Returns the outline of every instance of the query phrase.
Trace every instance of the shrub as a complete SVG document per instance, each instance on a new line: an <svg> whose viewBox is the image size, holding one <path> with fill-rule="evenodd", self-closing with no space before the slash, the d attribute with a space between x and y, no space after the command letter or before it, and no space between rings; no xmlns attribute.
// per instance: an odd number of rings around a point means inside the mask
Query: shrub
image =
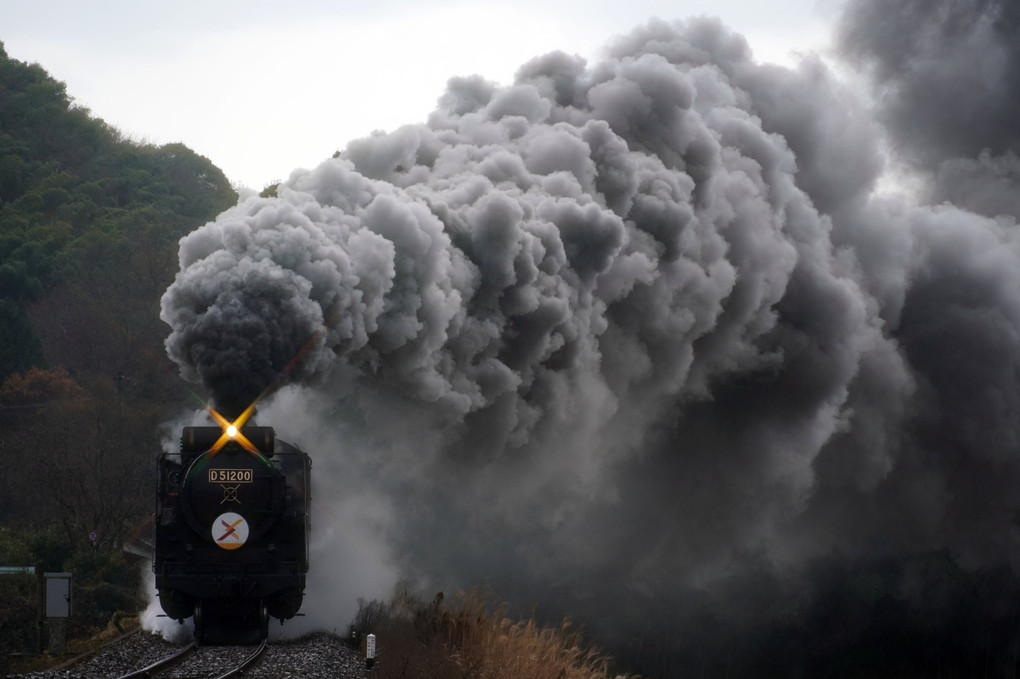
<svg viewBox="0 0 1020 679"><path fill-rule="evenodd" d="M65 563L64 570L73 573L74 601L71 623L73 633L82 634L104 628L118 612L141 610L143 606L140 596L140 569L127 563L119 551L86 547L79 551Z"/></svg>
<svg viewBox="0 0 1020 679"><path fill-rule="evenodd" d="M532 620L514 621L507 616L505 605L490 609L483 597L476 593L458 595L453 606L445 605L442 592L428 605L403 592L388 603L359 601L359 611L352 625L351 636L363 640L369 633L377 635L378 655L375 676L379 679L415 678L422 679L606 679L610 676L608 659L595 649L584 643L580 631L572 630L568 620L555 627L541 626Z"/></svg>

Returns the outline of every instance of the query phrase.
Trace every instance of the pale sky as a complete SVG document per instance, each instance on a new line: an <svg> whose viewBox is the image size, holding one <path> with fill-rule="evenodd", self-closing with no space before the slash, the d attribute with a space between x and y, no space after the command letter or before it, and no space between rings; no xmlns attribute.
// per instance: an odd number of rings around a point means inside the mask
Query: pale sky
<svg viewBox="0 0 1020 679"><path fill-rule="evenodd" d="M823 50L840 0L627 0L478 2L382 0L366 3L296 0L286 3L261 0L185 0L159 4L136 0L0 0L0 37L10 58L42 65L52 76L66 84L69 96L132 139L158 144L182 142L220 167L234 184L258 190L300 167L313 167L355 138L426 119L450 77L479 74L500 84L509 84L518 67L535 56L557 49L597 62L602 46L653 17L671 20L697 15L715 15L749 40L757 60L790 63L794 51Z"/></svg>

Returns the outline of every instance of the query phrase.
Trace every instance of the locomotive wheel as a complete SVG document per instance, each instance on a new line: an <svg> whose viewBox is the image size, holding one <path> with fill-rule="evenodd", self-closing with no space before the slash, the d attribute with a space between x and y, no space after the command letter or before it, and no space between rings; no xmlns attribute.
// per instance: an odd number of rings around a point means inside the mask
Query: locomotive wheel
<svg viewBox="0 0 1020 679"><path fill-rule="evenodd" d="M195 605L191 597L177 589L164 589L159 592L159 599L161 606L168 616L180 622L187 618L192 616Z"/></svg>
<svg viewBox="0 0 1020 679"><path fill-rule="evenodd" d="M204 624L204 617L203 612L204 602L200 601L194 606L194 639L200 644L204 644L204 633L205 629Z"/></svg>
<svg viewBox="0 0 1020 679"><path fill-rule="evenodd" d="M281 621L293 618L298 612L302 603L303 597L303 591L296 587L290 587L277 592L267 600L268 611L270 616L280 619Z"/></svg>

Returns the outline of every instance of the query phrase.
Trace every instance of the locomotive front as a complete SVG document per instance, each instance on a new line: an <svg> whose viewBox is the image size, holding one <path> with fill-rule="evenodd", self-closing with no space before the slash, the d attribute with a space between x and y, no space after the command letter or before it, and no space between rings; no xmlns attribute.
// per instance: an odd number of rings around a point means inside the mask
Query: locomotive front
<svg viewBox="0 0 1020 679"><path fill-rule="evenodd" d="M310 457L290 444L277 440L273 428L252 425L237 429L214 427L184 427L180 453L159 458L158 511L155 533L154 573L161 606L168 616L181 621L194 615L196 639L206 644L254 643L267 636L269 616L285 620L297 615L303 598L308 559Z"/></svg>

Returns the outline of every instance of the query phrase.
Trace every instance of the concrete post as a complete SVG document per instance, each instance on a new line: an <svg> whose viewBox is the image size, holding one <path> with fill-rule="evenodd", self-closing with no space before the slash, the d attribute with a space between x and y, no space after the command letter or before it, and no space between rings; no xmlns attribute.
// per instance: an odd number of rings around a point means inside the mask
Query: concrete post
<svg viewBox="0 0 1020 679"><path fill-rule="evenodd" d="M376 634L369 634L366 638L366 668L370 670L374 667L376 654Z"/></svg>

